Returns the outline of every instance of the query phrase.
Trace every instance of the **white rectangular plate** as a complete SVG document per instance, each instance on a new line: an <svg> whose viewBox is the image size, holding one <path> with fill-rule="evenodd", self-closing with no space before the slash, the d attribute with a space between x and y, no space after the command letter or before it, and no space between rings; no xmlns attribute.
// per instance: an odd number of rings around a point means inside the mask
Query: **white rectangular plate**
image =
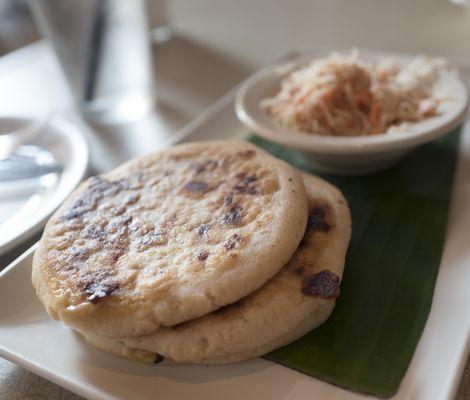
<svg viewBox="0 0 470 400"><path fill-rule="evenodd" d="M222 399L310 399L367 399L371 398L336 387L268 361L257 359L234 365L206 367L202 366L147 366L121 359L91 347L69 329L48 317L36 297L30 282L31 261L34 249L31 249L0 274L0 355L88 399L186 399L196 400ZM446 245L435 292L431 313L411 364L399 391L394 399L442 400L454 397L468 353L470 285L470 249L468 245L470 232L470 126L466 126L462 140L458 167L453 193ZM230 92L176 136L172 141L193 140L239 136L247 133L237 120L233 111L234 92Z"/></svg>

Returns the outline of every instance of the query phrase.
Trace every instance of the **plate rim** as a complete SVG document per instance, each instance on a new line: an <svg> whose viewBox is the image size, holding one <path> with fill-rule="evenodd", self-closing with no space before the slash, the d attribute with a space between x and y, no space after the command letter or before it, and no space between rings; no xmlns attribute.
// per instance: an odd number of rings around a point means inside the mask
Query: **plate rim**
<svg viewBox="0 0 470 400"><path fill-rule="evenodd" d="M4 243L0 245L0 256L11 250L20 243L26 241L40 231L45 224L47 220L52 214L72 192L84 178L89 164L89 149L84 135L81 128L71 119L64 116L53 116L43 129L47 129L49 125L59 135L70 144L76 155L76 159L70 170L69 182L61 194L52 194L53 200L51 205L44 210L41 218L34 219L25 225L23 229ZM15 116L11 118L27 121L32 120L27 117L17 117ZM61 185L62 173L57 185ZM5 116L0 119L10 119L10 117Z"/></svg>

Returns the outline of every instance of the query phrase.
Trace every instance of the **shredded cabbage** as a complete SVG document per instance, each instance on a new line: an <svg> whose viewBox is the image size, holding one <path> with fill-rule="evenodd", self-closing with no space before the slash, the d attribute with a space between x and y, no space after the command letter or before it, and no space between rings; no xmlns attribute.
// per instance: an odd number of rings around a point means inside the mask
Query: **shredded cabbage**
<svg viewBox="0 0 470 400"><path fill-rule="evenodd" d="M315 60L306 66L292 72L282 79L280 91L274 97L264 99L261 104L264 110L279 123L297 131L338 136L372 135L387 132L391 126L395 127L404 122L416 122L437 114L439 101L434 94L434 89L438 76L439 69L447 65L443 60L419 56L403 67L389 58L372 63L360 59L356 50L349 55L332 54L327 58Z"/></svg>

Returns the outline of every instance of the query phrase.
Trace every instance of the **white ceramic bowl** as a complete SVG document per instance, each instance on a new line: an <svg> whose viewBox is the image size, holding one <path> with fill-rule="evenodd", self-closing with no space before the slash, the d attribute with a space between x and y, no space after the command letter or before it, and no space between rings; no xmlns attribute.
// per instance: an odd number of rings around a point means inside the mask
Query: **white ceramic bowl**
<svg viewBox="0 0 470 400"><path fill-rule="evenodd" d="M452 98L442 103L439 108L439 115L417 123L409 123L405 130L395 133L389 133L370 136L343 137L297 132L279 124L269 117L260 106L261 100L279 92L281 79L289 72L306 64L316 58L328 56L332 51L326 50L296 57L290 61L270 66L257 72L244 82L237 93L235 107L238 118L250 129L259 135L273 142L298 150L311 165L325 172L346 175L364 174L384 169L395 164L405 155L420 145L438 138L450 132L462 122L465 116L467 107L467 92L464 84L456 71L445 70L440 73L438 84L447 87ZM408 63L412 57L403 55L361 50L360 57L372 61L386 57L392 57L400 63Z"/></svg>

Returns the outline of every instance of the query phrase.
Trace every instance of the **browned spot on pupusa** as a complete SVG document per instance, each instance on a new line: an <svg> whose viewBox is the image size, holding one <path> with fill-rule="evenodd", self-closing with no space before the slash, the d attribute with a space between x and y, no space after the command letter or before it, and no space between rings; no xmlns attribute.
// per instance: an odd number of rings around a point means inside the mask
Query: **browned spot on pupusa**
<svg viewBox="0 0 470 400"><path fill-rule="evenodd" d="M218 162L215 160L209 159L209 160L202 162L196 162L191 164L190 167L195 173L197 175L203 172L211 172L215 170L218 166Z"/></svg>
<svg viewBox="0 0 470 400"><path fill-rule="evenodd" d="M116 269L115 265L123 255L127 254L131 246L139 251L144 251L149 248L167 243L168 239L166 231L172 227L155 227L141 222L135 214L141 194L135 191L144 187L143 180L143 174L132 174L125 179L111 180L99 177L90 179L86 187L72 204L59 215L62 226L57 232L56 237L64 237L72 231L79 231L78 237L66 239L74 241L74 245L64 246L59 256L61 268L54 269L73 272L73 286L83 294L84 298L93 303L111 295L119 287L126 284L111 277ZM89 268L89 259L96 254L100 256L98 268ZM151 171L145 177L161 175L161 171Z"/></svg>
<svg viewBox="0 0 470 400"><path fill-rule="evenodd" d="M308 243L310 235L317 231L325 233L329 232L332 227L327 221L327 218L329 209L328 205L324 204L319 204L310 208L307 223L307 229L299 245L299 249L303 247Z"/></svg>
<svg viewBox="0 0 470 400"><path fill-rule="evenodd" d="M82 248L72 247L70 250L71 256L71 260L72 264L79 262L83 262L87 260L90 256L90 250L87 248Z"/></svg>
<svg viewBox="0 0 470 400"><path fill-rule="evenodd" d="M126 190L136 190L140 189L144 187L146 183L146 176L149 175L155 175L157 171L148 171L148 173L136 172L134 172L124 179L121 179L126 182L125 187Z"/></svg>
<svg viewBox="0 0 470 400"><path fill-rule="evenodd" d="M89 295L87 298L87 300L94 304L106 297L112 294L119 286L119 284L110 280L109 282L94 282L89 284L85 286L84 292Z"/></svg>
<svg viewBox="0 0 470 400"><path fill-rule="evenodd" d="M245 150L238 153L238 154L240 157L248 159L253 157L256 153L255 151L250 149L251 150Z"/></svg>
<svg viewBox="0 0 470 400"><path fill-rule="evenodd" d="M228 206L232 205L234 198L234 194L232 193L228 193L224 198L223 202L224 206Z"/></svg>
<svg viewBox="0 0 470 400"><path fill-rule="evenodd" d="M118 260L128 249L130 242L128 225L132 221L132 217L123 215L111 220L105 228L97 225L91 225L86 228L84 234L84 238L92 241L96 244L91 248L80 247L79 249L71 250L72 254L75 254L73 261L76 266L80 267L81 262L86 261L92 254L102 250L104 250L111 264L115 264ZM102 268L106 267L104 264Z"/></svg>
<svg viewBox="0 0 470 400"><path fill-rule="evenodd" d="M185 184L183 188L186 191L192 193L203 193L209 191L210 187L209 186L206 182L200 181L190 181Z"/></svg>
<svg viewBox="0 0 470 400"><path fill-rule="evenodd" d="M238 225L242 222L242 218L241 212L243 208L237 205L232 205L227 212L223 215L221 219L221 223L225 225Z"/></svg>
<svg viewBox="0 0 470 400"><path fill-rule="evenodd" d="M227 154L229 155L221 155L220 158L220 164L222 168L227 168L236 161L236 159L235 155L231 154Z"/></svg>
<svg viewBox="0 0 470 400"><path fill-rule="evenodd" d="M258 193L258 187L257 189L256 184L257 178L254 176L247 176L243 173L240 173L236 175L236 177L239 181L233 186L233 190L237 192L238 193L245 194L249 194L253 195Z"/></svg>
<svg viewBox="0 0 470 400"><path fill-rule="evenodd" d="M164 360L164 356L161 355L157 353L155 353L155 357L153 361L154 364L158 364L162 362Z"/></svg>
<svg viewBox="0 0 470 400"><path fill-rule="evenodd" d="M101 226L94 224L87 226L84 232L84 237L86 238L93 239L104 240L107 234L106 233L105 228L104 230Z"/></svg>
<svg viewBox="0 0 470 400"><path fill-rule="evenodd" d="M204 224L199 226L197 232L199 236L206 236L208 231L209 231L210 227L210 225L208 224Z"/></svg>
<svg viewBox="0 0 470 400"><path fill-rule="evenodd" d="M129 193L124 201L126 203L124 204L130 205L134 204L138 202L140 198L140 195L137 193Z"/></svg>
<svg viewBox="0 0 470 400"><path fill-rule="evenodd" d="M177 162L183 159L183 156L181 155L172 155L168 158L171 160L173 160Z"/></svg>
<svg viewBox="0 0 470 400"><path fill-rule="evenodd" d="M77 275L76 284L88 296L87 298L90 302L95 303L99 300L110 295L119 287L119 283L108 279L114 266L123 255L127 253L131 243L136 241L140 247L139 250L160 244L167 239L163 236L161 232L153 230L147 230L138 223L133 224L133 217L124 213L116 216L115 213L110 213L108 221L103 220L98 223L89 225L84 229L83 236L83 245L71 247L68 251L70 255L71 267L76 271ZM89 257L98 252L103 252L105 257L100 259L102 264L99 273L93 272L88 272L85 266L85 264ZM142 230L146 231L145 235Z"/></svg>
<svg viewBox="0 0 470 400"><path fill-rule="evenodd" d="M224 242L224 248L228 251L232 251L240 247L240 246L243 241L243 237L239 234L237 233L233 235L228 239Z"/></svg>
<svg viewBox="0 0 470 400"><path fill-rule="evenodd" d="M339 294L339 290L340 278L336 275L330 271L325 269L311 276L304 278L302 285L301 291L304 295L312 297L317 297L325 299L335 299Z"/></svg>
<svg viewBox="0 0 470 400"><path fill-rule="evenodd" d="M103 269L94 271L82 270L80 272L80 283L81 289L85 295L88 295L87 300L93 303L97 302L112 294L119 286L119 282L113 277L109 271Z"/></svg>
<svg viewBox="0 0 470 400"><path fill-rule="evenodd" d="M114 181L110 181L100 177L94 177L89 180L88 187L84 190L79 199L78 199L68 208L61 215L62 220L79 219L90 212L95 210L102 199L106 197L111 197L124 190L129 190L133 188L131 183L125 179L121 179Z"/></svg>
<svg viewBox="0 0 470 400"><path fill-rule="evenodd" d="M121 256L125 254L128 248L129 244L129 240L121 238L118 238L114 240L113 247L109 249L107 249L107 255L112 264L115 264L121 257Z"/></svg>
<svg viewBox="0 0 470 400"><path fill-rule="evenodd" d="M132 222L133 218L132 216L124 215L120 215L113 219L109 222L106 230L108 234L120 233L120 235L124 235L125 234L127 230L127 226Z"/></svg>
<svg viewBox="0 0 470 400"><path fill-rule="evenodd" d="M198 254L197 259L200 261L204 261L208 258L209 254L209 252L205 251L203 251Z"/></svg>
<svg viewBox="0 0 470 400"><path fill-rule="evenodd" d="M139 251L143 251L152 247L163 245L168 242L168 236L162 231L152 229L152 230L146 232L141 238L139 242L138 249Z"/></svg>
<svg viewBox="0 0 470 400"><path fill-rule="evenodd" d="M126 211L126 207L122 206L117 206L113 207L103 209L104 213L105 211L108 215L117 216L121 215Z"/></svg>
<svg viewBox="0 0 470 400"><path fill-rule="evenodd" d="M80 199L75 202L72 206L68 208L62 213L61 217L63 221L74 220L80 218L87 213L93 210L97 206L94 203L94 199L85 199L84 200Z"/></svg>
<svg viewBox="0 0 470 400"><path fill-rule="evenodd" d="M331 229L331 225L326 221L326 215L328 211L328 206L324 204L320 204L310 209L308 219L307 228L312 231L318 231L327 232Z"/></svg>

